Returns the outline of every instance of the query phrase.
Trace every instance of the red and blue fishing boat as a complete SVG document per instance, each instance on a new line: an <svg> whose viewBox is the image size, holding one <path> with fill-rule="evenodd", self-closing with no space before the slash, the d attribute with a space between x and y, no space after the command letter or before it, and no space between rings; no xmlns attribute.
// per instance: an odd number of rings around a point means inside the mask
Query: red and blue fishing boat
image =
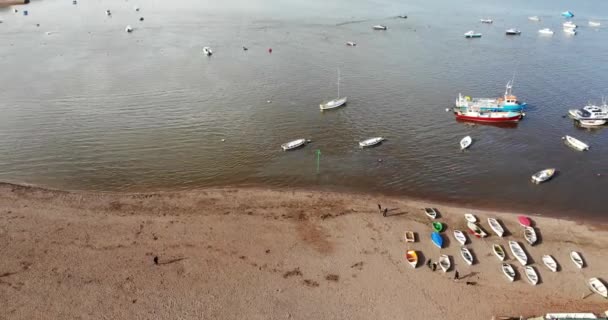
<svg viewBox="0 0 608 320"><path fill-rule="evenodd" d="M511 111L507 112L495 112L489 111L471 110L471 109L463 111L454 109L454 113L457 119L467 121L482 122L495 123L514 122L518 122L523 118L524 114L521 112L515 112Z"/></svg>
<svg viewBox="0 0 608 320"><path fill-rule="evenodd" d="M526 103L519 102L516 96L512 94L513 81L509 81L506 86L506 90L503 96L498 98L473 98L459 94L459 96L455 103L455 110L464 111L471 110L473 109L485 112L522 112L526 105Z"/></svg>

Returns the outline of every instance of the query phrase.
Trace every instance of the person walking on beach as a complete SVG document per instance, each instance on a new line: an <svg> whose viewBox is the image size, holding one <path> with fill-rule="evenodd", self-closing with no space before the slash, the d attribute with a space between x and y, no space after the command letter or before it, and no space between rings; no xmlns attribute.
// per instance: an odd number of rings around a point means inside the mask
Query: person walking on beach
<svg viewBox="0 0 608 320"><path fill-rule="evenodd" d="M381 204L378 203L378 206L379 212L382 212L382 209Z"/></svg>
<svg viewBox="0 0 608 320"><path fill-rule="evenodd" d="M456 269L454 276L454 280L459 280L459 274L457 270Z"/></svg>
<svg viewBox="0 0 608 320"><path fill-rule="evenodd" d="M387 217L388 208L385 208L383 212L383 217Z"/></svg>

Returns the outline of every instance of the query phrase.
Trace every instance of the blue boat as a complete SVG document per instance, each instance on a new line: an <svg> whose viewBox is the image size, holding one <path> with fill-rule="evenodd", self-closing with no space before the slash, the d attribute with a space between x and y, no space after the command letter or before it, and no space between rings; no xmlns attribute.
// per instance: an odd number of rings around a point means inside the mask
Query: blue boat
<svg viewBox="0 0 608 320"><path fill-rule="evenodd" d="M431 238L433 242L437 247L442 248L443 243L443 239L441 235L437 232L433 232L431 235Z"/></svg>
<svg viewBox="0 0 608 320"><path fill-rule="evenodd" d="M473 98L460 94L455 104L457 111L465 112L471 110L493 112L522 112L526 105L526 103L519 102L516 96L512 94L512 81L509 81L506 86L506 89L503 97L495 98Z"/></svg>
<svg viewBox="0 0 608 320"><path fill-rule="evenodd" d="M562 12L561 15L567 18L571 18L575 16L574 15L571 11L564 11L566 12Z"/></svg>

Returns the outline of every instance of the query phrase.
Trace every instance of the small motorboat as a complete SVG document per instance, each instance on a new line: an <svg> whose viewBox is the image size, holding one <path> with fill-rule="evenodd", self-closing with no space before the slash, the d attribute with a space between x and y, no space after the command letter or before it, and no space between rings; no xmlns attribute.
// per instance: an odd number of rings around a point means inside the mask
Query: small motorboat
<svg viewBox="0 0 608 320"><path fill-rule="evenodd" d="M485 18L484 20L483 18L481 19L480 20L481 23L492 24L493 22L493 20L491 19Z"/></svg>
<svg viewBox="0 0 608 320"><path fill-rule="evenodd" d="M447 255L441 255L439 258L439 265L441 269L442 269L444 273L448 271L449 270L451 266L451 262L449 256Z"/></svg>
<svg viewBox="0 0 608 320"><path fill-rule="evenodd" d="M576 120L608 120L608 105L596 106L598 105L587 105L580 109L572 109L568 111L570 117Z"/></svg>
<svg viewBox="0 0 608 320"><path fill-rule="evenodd" d="M203 49L203 53L208 56L211 56L213 54L212 50L208 47L204 47Z"/></svg>
<svg viewBox="0 0 608 320"><path fill-rule="evenodd" d="M131 33L133 30L133 28L129 25L128 24L125 28L125 30L127 33Z"/></svg>
<svg viewBox="0 0 608 320"><path fill-rule="evenodd" d="M373 137L375 138L370 138L359 142L359 146L362 148L372 147L377 145L384 141L385 139L382 137Z"/></svg>
<svg viewBox="0 0 608 320"><path fill-rule="evenodd" d="M481 33L477 33L472 30L465 33L464 34L465 38L479 38L483 35Z"/></svg>
<svg viewBox="0 0 608 320"><path fill-rule="evenodd" d="M425 214L431 219L436 219L438 214L435 208L424 208Z"/></svg>
<svg viewBox="0 0 608 320"><path fill-rule="evenodd" d="M502 237L504 233L504 229L503 228L500 224L498 220L494 218L488 218L488 222L490 226L491 229L500 237Z"/></svg>
<svg viewBox="0 0 608 320"><path fill-rule="evenodd" d="M597 27L601 26L601 23L596 21L590 21L588 22L589 26L593 27Z"/></svg>
<svg viewBox="0 0 608 320"><path fill-rule="evenodd" d="M467 239L465 235L462 231L458 230L455 230L453 231L454 237L461 245L465 245L467 241Z"/></svg>
<svg viewBox="0 0 608 320"><path fill-rule="evenodd" d="M571 21L567 21L563 23L563 27L566 29L573 29L577 28L577 25L575 24Z"/></svg>
<svg viewBox="0 0 608 320"><path fill-rule="evenodd" d="M433 243L434 244L439 248L441 249L443 245L443 241L444 241L440 233L436 232L433 232L431 235L431 239Z"/></svg>
<svg viewBox="0 0 608 320"><path fill-rule="evenodd" d="M514 281L516 275L515 272L514 268L509 264L507 263L503 263L501 266L501 268L506 277L512 282Z"/></svg>
<svg viewBox="0 0 608 320"><path fill-rule="evenodd" d="M580 151L584 151L589 150L589 145L573 137L567 135L561 138L565 141L565 143L576 150Z"/></svg>
<svg viewBox="0 0 608 320"><path fill-rule="evenodd" d="M580 269L582 269L584 266L584 261L582 257L579 252L573 251L570 253L570 257L574 264Z"/></svg>
<svg viewBox="0 0 608 320"><path fill-rule="evenodd" d="M553 168L549 168L549 169L542 170L532 175L531 180L534 183L539 184L547 181L551 179L554 175L557 169Z"/></svg>
<svg viewBox="0 0 608 320"><path fill-rule="evenodd" d="M534 267L530 266L526 266L525 268L525 272L526 276L529 281L531 285L535 285L538 283L539 279L538 275L535 270Z"/></svg>
<svg viewBox="0 0 608 320"><path fill-rule="evenodd" d="M536 16L532 16L527 18L531 21L533 21L537 22L541 20L540 17Z"/></svg>
<svg viewBox="0 0 608 320"><path fill-rule="evenodd" d="M346 42L346 45L349 46L353 47L357 45L356 42L350 41Z"/></svg>
<svg viewBox="0 0 608 320"><path fill-rule="evenodd" d="M408 250L406 253L406 259L409 264L415 269L418 263L418 256L415 250Z"/></svg>
<svg viewBox="0 0 608 320"><path fill-rule="evenodd" d="M521 33L521 31L517 29L514 28L510 28L505 31L506 35L520 35Z"/></svg>
<svg viewBox="0 0 608 320"><path fill-rule="evenodd" d="M433 221L432 224L433 230L435 230L437 232L442 232L444 228L444 224L440 222L436 221Z"/></svg>
<svg viewBox="0 0 608 320"><path fill-rule="evenodd" d="M465 220L468 222L472 223L476 223L477 222L477 218L472 214L468 213L466 214L464 214Z"/></svg>
<svg viewBox="0 0 608 320"><path fill-rule="evenodd" d="M388 29L387 26L381 25L376 25L371 28L374 30L386 30Z"/></svg>
<svg viewBox="0 0 608 320"><path fill-rule="evenodd" d="M550 255L543 255L542 258L542 260L544 264L547 268L553 272L557 272L558 265L554 258Z"/></svg>
<svg viewBox="0 0 608 320"><path fill-rule="evenodd" d="M406 15L399 15L397 17L402 19L406 19L409 17Z"/></svg>
<svg viewBox="0 0 608 320"><path fill-rule="evenodd" d="M469 222L468 221L467 226L472 234L479 238L482 238L487 236L487 233L483 230L476 224L474 223Z"/></svg>
<svg viewBox="0 0 608 320"><path fill-rule="evenodd" d="M574 16L574 14L570 11L565 11L560 14L564 17L569 18L575 17Z"/></svg>
<svg viewBox="0 0 608 320"><path fill-rule="evenodd" d="M461 247L460 251L463 259L468 265L472 265L474 260L474 258L471 252L465 247Z"/></svg>
<svg viewBox="0 0 608 320"><path fill-rule="evenodd" d="M415 242L415 236L414 232L410 231L406 231L405 234L405 239L406 243L411 242Z"/></svg>
<svg viewBox="0 0 608 320"><path fill-rule="evenodd" d="M460 142L460 144L461 150L465 150L465 149L469 148L472 143L472 138L469 136L465 136L467 137L462 138Z"/></svg>
<svg viewBox="0 0 608 320"><path fill-rule="evenodd" d="M590 128L602 126L606 124L607 120L584 120L580 119L582 120L578 120L578 122L580 126Z"/></svg>
<svg viewBox="0 0 608 320"><path fill-rule="evenodd" d="M591 290L596 293L605 298L608 298L608 291L605 285L600 279L596 278L590 278L588 282Z"/></svg>
<svg viewBox="0 0 608 320"><path fill-rule="evenodd" d="M547 35L553 35L554 33L551 29L547 28L543 28L538 31L540 34Z"/></svg>
<svg viewBox="0 0 608 320"><path fill-rule="evenodd" d="M320 110L325 111L323 110L328 110L333 109L346 105L347 101L347 97L343 97L341 98L340 98L328 101L324 103L320 104Z"/></svg>
<svg viewBox="0 0 608 320"><path fill-rule="evenodd" d="M282 144L281 147L283 151L286 151L293 150L303 146L310 141L302 138L300 139L295 140Z"/></svg>
<svg viewBox="0 0 608 320"><path fill-rule="evenodd" d="M526 227L530 227L532 224L532 222L528 217L521 215L519 216L518 217L518 222L519 222L521 226Z"/></svg>
<svg viewBox="0 0 608 320"><path fill-rule="evenodd" d="M532 246L536 243L537 239L537 237L535 229L532 227L524 227L524 237L528 243Z"/></svg>
<svg viewBox="0 0 608 320"><path fill-rule="evenodd" d="M498 244L493 244L492 248L494 253L499 260L504 261L506 257L506 255L503 248Z"/></svg>
<svg viewBox="0 0 608 320"><path fill-rule="evenodd" d="M570 35L576 35L577 31L574 29L569 29L565 28L564 31L565 34Z"/></svg>
<svg viewBox="0 0 608 320"><path fill-rule="evenodd" d="M107 16L111 16L111 11L110 10L106 10L105 13Z"/></svg>
<svg viewBox="0 0 608 320"><path fill-rule="evenodd" d="M509 241L509 246L512 253L520 263L524 266L527 264L528 258L526 254L523 250L519 243L515 241Z"/></svg>

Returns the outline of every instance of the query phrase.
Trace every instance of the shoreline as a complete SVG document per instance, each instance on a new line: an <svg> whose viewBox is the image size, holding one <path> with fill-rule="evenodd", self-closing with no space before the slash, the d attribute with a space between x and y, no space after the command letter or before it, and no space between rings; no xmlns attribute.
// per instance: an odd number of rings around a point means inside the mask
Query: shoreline
<svg viewBox="0 0 608 320"><path fill-rule="evenodd" d="M421 209L426 203L383 196L314 191L229 188L131 194L60 191L3 183L0 187L0 243L7 244L0 248L0 303L6 306L6 315L12 319L41 318L76 318L85 314L91 317L174 319L177 313L185 319L215 318L304 319L395 319L407 314L413 318L488 319L494 316L532 316L552 312L605 312L605 300L590 294L585 280L592 277L608 279L608 264L603 255L608 243L608 231L603 227L544 217L533 217L539 236L539 244L524 247L541 278L540 285L531 286L523 275L523 269L508 251L507 239L526 243L513 213L486 211L474 211L489 233L485 217L497 217L509 234L503 238L492 236L483 240L469 238L468 246L477 261L470 267L463 262L451 233L455 229L465 230L462 208L437 206L448 229L444 234L446 245L441 249L434 247L428 238L431 228ZM519 276L515 282L508 282L500 271L500 263L491 253L491 243L501 243ZM424 263L429 259L436 261L440 253L451 256L453 267L448 273L429 270ZM560 266L560 272L551 273L539 262L542 254L552 254ZM579 271L568 259L569 250L581 251L587 266ZM415 270L403 258L406 249L417 250L421 260ZM402 237L405 230L416 231L418 242L406 243ZM377 203L390 210L387 218L378 212ZM458 270L463 280L453 281L454 270ZM460 295L450 295L456 289Z"/></svg>

